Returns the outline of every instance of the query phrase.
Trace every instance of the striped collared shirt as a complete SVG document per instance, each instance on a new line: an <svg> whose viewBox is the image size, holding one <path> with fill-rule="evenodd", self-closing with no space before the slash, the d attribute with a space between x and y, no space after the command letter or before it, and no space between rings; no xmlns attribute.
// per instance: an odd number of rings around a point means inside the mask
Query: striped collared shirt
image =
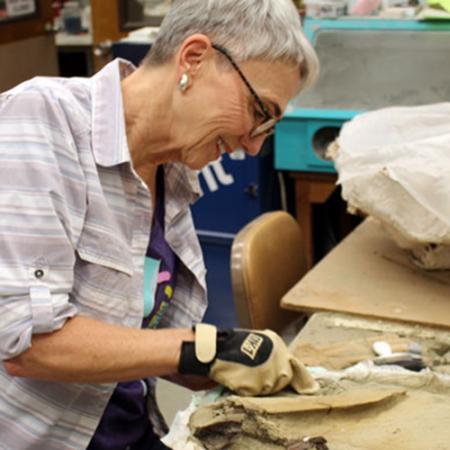
<svg viewBox="0 0 450 450"><path fill-rule="evenodd" d="M120 81L134 69L128 62L115 60L90 79L36 78L0 95L0 353L3 360L16 356L30 347L32 334L52 332L62 327L67 319L78 314L129 327L140 327L143 314L143 266L150 233L152 204L148 189L132 169L126 137ZM85 449L115 385L109 384L56 383L8 376L1 365L0 370L0 449L54 450ZM196 198L199 190L196 174L180 164L167 164L165 168L165 220L166 240L181 262L172 302L159 327L188 327L200 320L206 307L205 270L189 207Z"/></svg>

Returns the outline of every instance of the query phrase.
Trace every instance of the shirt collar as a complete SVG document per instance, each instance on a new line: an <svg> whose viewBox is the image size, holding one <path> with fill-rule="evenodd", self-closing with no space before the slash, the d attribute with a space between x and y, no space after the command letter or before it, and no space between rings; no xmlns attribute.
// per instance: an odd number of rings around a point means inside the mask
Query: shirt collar
<svg viewBox="0 0 450 450"><path fill-rule="evenodd" d="M93 88L92 143L94 156L96 163L102 166L109 167L131 161L130 154L127 142L121 85L121 81L127 76L131 74L136 68L130 62L120 59L115 59L96 74L93 78Z"/></svg>
<svg viewBox="0 0 450 450"><path fill-rule="evenodd" d="M97 164L106 167L110 167L124 163L132 163L127 141L121 86L121 81L137 69L128 61L118 58L107 65L93 77L93 94L92 141L94 157ZM181 184L186 188L186 202L193 203L201 196L201 190L197 172L190 169L180 163L172 163L167 166L176 167L174 179L178 181L177 186ZM171 179L172 173L167 177Z"/></svg>

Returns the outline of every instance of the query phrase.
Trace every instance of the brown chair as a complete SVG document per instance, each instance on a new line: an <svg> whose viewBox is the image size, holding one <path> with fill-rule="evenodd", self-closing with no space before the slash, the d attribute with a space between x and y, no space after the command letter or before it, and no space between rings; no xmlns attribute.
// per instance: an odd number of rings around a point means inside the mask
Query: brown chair
<svg viewBox="0 0 450 450"><path fill-rule="evenodd" d="M287 325L300 317L299 313L282 310L280 306L281 297L306 273L306 263L300 227L296 220L289 214L283 211L276 211L263 214L255 219L238 232L233 242L231 253L231 275L233 295L240 327L245 328L261 329L268 328L281 332Z"/></svg>

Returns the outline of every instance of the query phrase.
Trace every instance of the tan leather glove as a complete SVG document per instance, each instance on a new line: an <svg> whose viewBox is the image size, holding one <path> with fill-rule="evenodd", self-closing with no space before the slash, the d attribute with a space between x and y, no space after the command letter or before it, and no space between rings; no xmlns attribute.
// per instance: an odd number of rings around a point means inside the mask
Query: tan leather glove
<svg viewBox="0 0 450 450"><path fill-rule="evenodd" d="M298 393L311 393L317 391L319 386L300 361L289 352L281 337L271 330L258 331L235 329L231 329L218 332L215 326L203 324L198 324L195 329L195 342L183 342L179 366L179 373L186 374L205 375L240 395L246 396L265 395L277 392L289 385Z"/></svg>

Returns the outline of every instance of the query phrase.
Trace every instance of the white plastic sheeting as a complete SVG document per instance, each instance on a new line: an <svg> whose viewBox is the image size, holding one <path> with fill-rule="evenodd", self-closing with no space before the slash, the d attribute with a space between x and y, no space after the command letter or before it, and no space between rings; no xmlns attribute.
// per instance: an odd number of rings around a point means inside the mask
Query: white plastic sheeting
<svg viewBox="0 0 450 450"><path fill-rule="evenodd" d="M423 106L386 108L362 114L345 124L337 140L337 151L334 157L339 176L338 183L342 185L342 194L351 209L359 210L374 217L383 223L388 231L401 247L410 249L416 264L429 269L450 269L450 102Z"/></svg>

